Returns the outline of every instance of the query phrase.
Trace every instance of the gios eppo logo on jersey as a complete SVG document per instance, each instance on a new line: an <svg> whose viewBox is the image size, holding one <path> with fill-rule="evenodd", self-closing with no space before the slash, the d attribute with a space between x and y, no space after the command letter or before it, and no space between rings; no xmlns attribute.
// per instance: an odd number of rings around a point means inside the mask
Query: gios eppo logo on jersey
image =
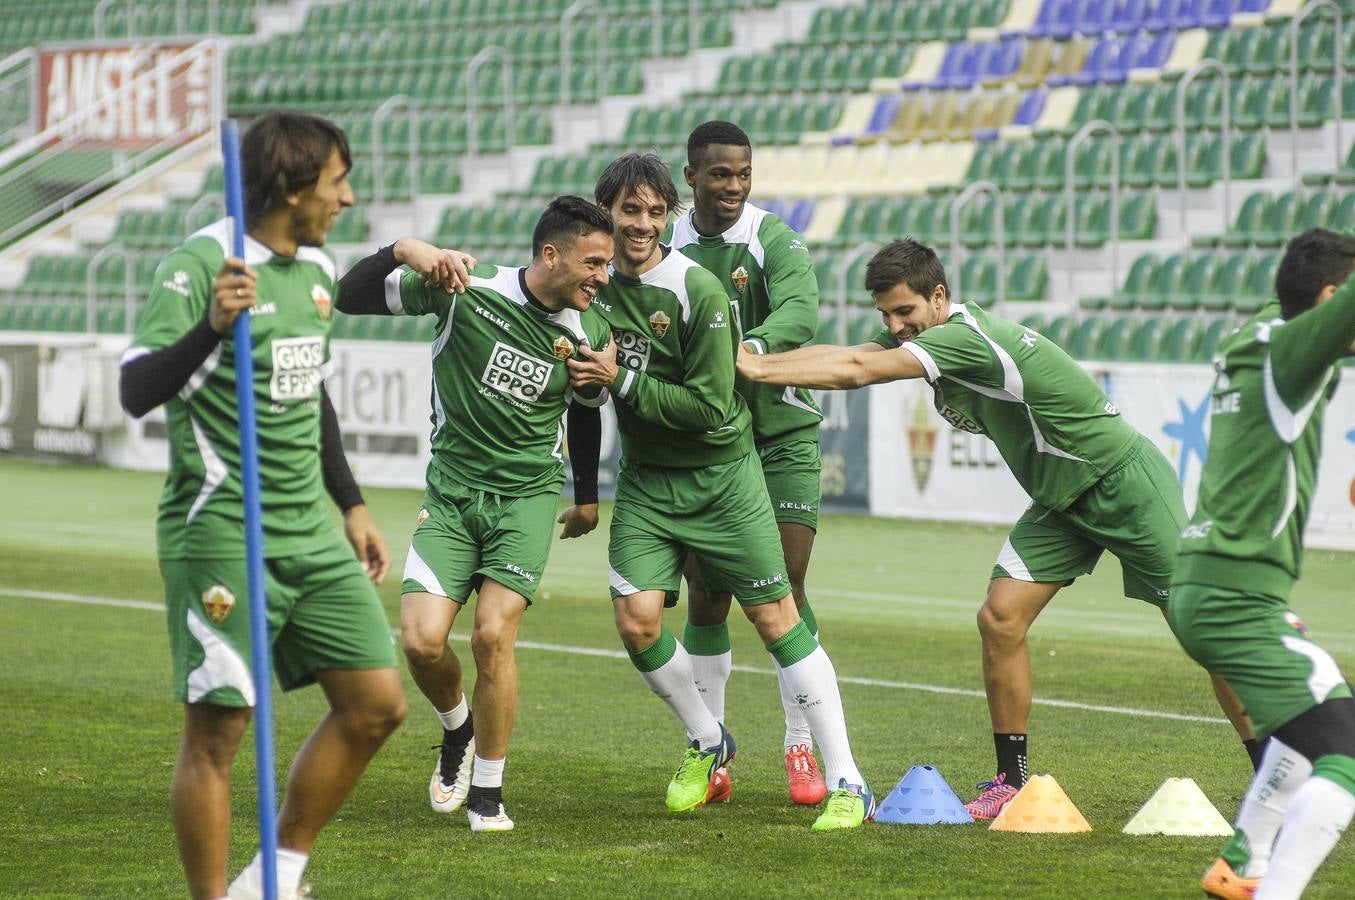
<svg viewBox="0 0 1355 900"><path fill-rule="evenodd" d="M646 338L636 333L625 331L616 331L615 336L617 347L617 364L631 370L642 372L646 371L651 354L651 342Z"/></svg>
<svg viewBox="0 0 1355 900"><path fill-rule="evenodd" d="M531 404L536 403L544 393L551 373L555 366L501 342L496 342L482 376L482 383L493 390Z"/></svg>
<svg viewBox="0 0 1355 900"><path fill-rule="evenodd" d="M323 377L324 353L323 338L319 335L271 340L272 370L270 381L271 398L275 403L292 402L309 399L316 394Z"/></svg>

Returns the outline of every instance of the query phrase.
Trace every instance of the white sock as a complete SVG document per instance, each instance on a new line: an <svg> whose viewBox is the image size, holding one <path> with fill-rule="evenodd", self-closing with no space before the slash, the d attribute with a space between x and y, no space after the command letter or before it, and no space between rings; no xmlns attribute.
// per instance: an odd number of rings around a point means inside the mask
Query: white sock
<svg viewBox="0 0 1355 900"><path fill-rule="evenodd" d="M727 651L718 655L689 654L695 683L704 704L714 718L722 725L725 720L725 701L726 687L732 668L732 652Z"/></svg>
<svg viewBox="0 0 1355 900"><path fill-rule="evenodd" d="M720 724L703 700L694 680L692 658L680 643L675 642L677 647L671 659L658 669L639 673L650 689L666 703L684 726L689 741L696 741L698 747L704 749L712 747L719 743L721 736Z"/></svg>
<svg viewBox="0 0 1355 900"><path fill-rule="evenodd" d="M809 723L795 702L793 695L788 693L786 681L781 672L781 665L773 658L773 664L777 671L778 685L785 718L785 730L783 752L788 752L793 746L802 745L813 748L813 737Z"/></svg>
<svg viewBox="0 0 1355 900"><path fill-rule="evenodd" d="M498 788L502 786L504 768L506 761L506 757L495 760L484 759L477 754L474 758L471 783L472 787Z"/></svg>
<svg viewBox="0 0 1355 900"><path fill-rule="evenodd" d="M1276 835L1280 829L1291 801L1299 788L1312 774L1312 762L1274 736L1266 744L1259 769L1245 796L1235 823L1235 828L1246 836L1250 854L1249 861L1238 874L1244 877L1261 877L1267 872Z"/></svg>
<svg viewBox="0 0 1355 900"><path fill-rule="evenodd" d="M464 724L469 714L469 708L465 694L454 708L446 712L434 709L445 730L454 730Z"/></svg>
<svg viewBox="0 0 1355 900"><path fill-rule="evenodd" d="M806 718L822 752L827 786L831 790L836 789L840 780L863 787L865 783L851 752L835 670L830 659L821 646L804 659L788 667L777 667L778 678L782 683L783 694L791 697Z"/></svg>
<svg viewBox="0 0 1355 900"><path fill-rule="evenodd" d="M1256 900L1297 900L1318 868L1330 853L1355 814L1355 797L1343 787L1321 776L1309 777L1294 795L1272 855L1270 866L1255 896Z"/></svg>
<svg viewBox="0 0 1355 900"><path fill-rule="evenodd" d="M297 892L310 855L286 848L278 847L276 861L277 888L279 896ZM256 852L255 856L236 880L241 882L258 884L262 888L263 878L261 852Z"/></svg>

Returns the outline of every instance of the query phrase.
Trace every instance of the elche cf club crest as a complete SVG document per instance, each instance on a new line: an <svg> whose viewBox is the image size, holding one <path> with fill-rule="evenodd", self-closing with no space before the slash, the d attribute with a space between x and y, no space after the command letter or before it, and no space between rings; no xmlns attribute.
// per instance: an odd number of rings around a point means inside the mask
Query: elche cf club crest
<svg viewBox="0 0 1355 900"><path fill-rule="evenodd" d="M202 601L204 610L213 623L220 624L226 619L236 603L236 598L227 588L221 585L214 585L202 594Z"/></svg>
<svg viewBox="0 0 1355 900"><path fill-rule="evenodd" d="M311 291L311 298L316 306L319 317L323 322L330 318L332 305L332 298L329 292L320 284L313 284Z"/></svg>
<svg viewBox="0 0 1355 900"><path fill-rule="evenodd" d="M906 430L914 480L919 494L923 493L928 485L933 466L937 436L939 429L932 419L930 406L925 396L918 396L915 400Z"/></svg>
<svg viewBox="0 0 1355 900"><path fill-rule="evenodd" d="M731 273L730 280L737 291L741 296L745 293L749 278L748 272L745 267L740 266Z"/></svg>
<svg viewBox="0 0 1355 900"><path fill-rule="evenodd" d="M554 340L552 347L553 355L557 358L563 360L568 358L574 351L574 345L565 336L561 335Z"/></svg>
<svg viewBox="0 0 1355 900"><path fill-rule="evenodd" d="M417 516L416 523L416 528L429 518L429 511L425 508L421 508Z"/></svg>
<svg viewBox="0 0 1355 900"><path fill-rule="evenodd" d="M648 321L651 329L657 338L662 339L665 335L671 323L670 317L661 311L657 311L649 317Z"/></svg>

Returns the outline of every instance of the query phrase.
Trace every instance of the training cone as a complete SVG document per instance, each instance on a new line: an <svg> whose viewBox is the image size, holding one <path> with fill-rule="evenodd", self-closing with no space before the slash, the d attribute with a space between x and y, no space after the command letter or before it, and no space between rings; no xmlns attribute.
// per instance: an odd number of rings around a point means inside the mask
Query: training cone
<svg viewBox="0 0 1355 900"><path fill-rule="evenodd" d="M1005 806L989 826L990 830L1035 833L1066 833L1092 831L1090 825L1051 775L1033 776Z"/></svg>
<svg viewBox="0 0 1355 900"><path fill-rule="evenodd" d="M1124 827L1123 833L1137 835L1158 834L1184 836L1232 836L1233 830L1191 778L1168 778Z"/></svg>
<svg viewBox="0 0 1355 900"><path fill-rule="evenodd" d="M875 814L875 822L924 825L947 824L970 824L974 821L962 803L938 770L931 766L912 766L883 802Z"/></svg>

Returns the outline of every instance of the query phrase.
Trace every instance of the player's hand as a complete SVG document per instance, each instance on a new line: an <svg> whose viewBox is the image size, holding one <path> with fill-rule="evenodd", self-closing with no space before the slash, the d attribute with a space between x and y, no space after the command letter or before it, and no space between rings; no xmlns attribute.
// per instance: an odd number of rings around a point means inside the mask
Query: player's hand
<svg viewBox="0 0 1355 900"><path fill-rule="evenodd" d="M408 266L422 276L426 285L433 287L440 286L449 293L464 293L470 286L469 270L475 267L477 260L469 254L458 250L443 249L415 238L403 238L394 245L394 251L397 261Z"/></svg>
<svg viewBox="0 0 1355 900"><path fill-rule="evenodd" d="M559 537L565 539L580 537L592 531L597 527L599 516L599 508L597 503L573 505L568 508L557 517L557 523L564 525Z"/></svg>
<svg viewBox="0 0 1355 900"><path fill-rule="evenodd" d="M344 524L345 534L365 572L371 581L376 584L381 584L390 568L390 557L386 543L374 524L365 504L359 504L349 509L344 515Z"/></svg>
<svg viewBox="0 0 1355 900"><path fill-rule="evenodd" d="M736 356L736 368L738 375L748 380L757 380L757 375L760 369L761 357L757 354L750 352L743 343L739 343Z"/></svg>
<svg viewBox="0 0 1355 900"><path fill-rule="evenodd" d="M616 361L617 349L615 341L610 341L600 352L584 345L579 345L578 352L582 359L571 358L567 360L570 376L570 386L575 389L592 386L610 387L616 379L618 370Z"/></svg>
<svg viewBox="0 0 1355 900"><path fill-rule="evenodd" d="M240 258L228 257L224 261L213 282L213 292L208 314L210 327L218 334L224 337L229 335L240 312L255 306L257 277Z"/></svg>

